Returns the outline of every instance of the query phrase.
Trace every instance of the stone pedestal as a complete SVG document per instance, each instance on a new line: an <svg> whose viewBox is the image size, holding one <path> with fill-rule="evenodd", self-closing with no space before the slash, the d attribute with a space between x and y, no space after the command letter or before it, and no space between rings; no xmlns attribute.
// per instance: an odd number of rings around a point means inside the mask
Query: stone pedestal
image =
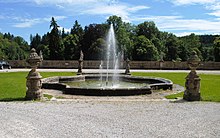
<svg viewBox="0 0 220 138"><path fill-rule="evenodd" d="M28 100L41 100L43 96L41 89L42 84L41 81L42 76L41 76L39 72L36 71L37 67L42 60L40 56L37 55L39 54L37 54L35 49L33 49L32 48L31 53L28 59L27 60L27 61L30 65L32 69L31 70L26 78L27 79L26 84L27 89L25 98Z"/></svg>
<svg viewBox="0 0 220 138"><path fill-rule="evenodd" d="M41 81L42 75L41 77L40 73L33 69L29 72L29 73L27 77L25 78L27 79L26 84L27 89L26 94L26 95L25 99L30 100L41 100L43 96L41 89L42 84Z"/></svg>
<svg viewBox="0 0 220 138"><path fill-rule="evenodd" d="M201 80L199 76L197 75L195 71L191 71L186 78L186 80L185 84L186 90L184 92L183 100L184 99L188 101L199 101L201 100L200 93L200 80Z"/></svg>
<svg viewBox="0 0 220 138"><path fill-rule="evenodd" d="M197 55L195 51L193 51L191 56L189 60L187 61L188 65L191 70L191 72L187 75L185 84L186 90L184 92L183 100L184 99L188 101L199 101L201 100L200 93L200 80L201 80L199 76L198 76L196 72L196 68L199 66L200 62L200 60Z"/></svg>

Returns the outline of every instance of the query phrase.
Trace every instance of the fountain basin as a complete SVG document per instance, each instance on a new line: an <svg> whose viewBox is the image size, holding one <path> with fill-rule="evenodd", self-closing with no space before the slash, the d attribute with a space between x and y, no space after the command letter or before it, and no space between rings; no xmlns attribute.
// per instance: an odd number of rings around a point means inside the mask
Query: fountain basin
<svg viewBox="0 0 220 138"><path fill-rule="evenodd" d="M100 81L100 75L98 74L86 74L88 75L70 76L63 76L51 77L43 79L42 80L42 88L49 89L53 89L62 90L64 94L80 95L97 96L127 96L132 95L151 94L152 90L156 90L163 89L163 90L172 89L173 84L170 80L162 78L146 77L133 76L125 75L118 75L117 77L119 78L119 82L113 82L109 81L108 83L112 83L113 86L105 86L106 81ZM89 83L86 82L92 82L92 83L89 87ZM112 75L109 76L109 77L111 81ZM103 76L103 80L105 80L105 76Z"/></svg>

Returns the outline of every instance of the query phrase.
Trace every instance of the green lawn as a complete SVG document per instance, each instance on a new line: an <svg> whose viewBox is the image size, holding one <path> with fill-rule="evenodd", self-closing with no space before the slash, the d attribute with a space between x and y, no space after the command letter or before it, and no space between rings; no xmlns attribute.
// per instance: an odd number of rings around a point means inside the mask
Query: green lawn
<svg viewBox="0 0 220 138"><path fill-rule="evenodd" d="M26 91L26 77L28 73L29 72L13 72L9 73L0 73L0 101L22 100L24 100L25 95ZM202 74L200 75L201 79L201 94L203 101L211 101L220 102L220 75L212 75ZM148 76L161 77L166 78L171 80L176 84L178 84L184 86L185 80L186 75L187 77L187 73L132 73L132 75L141 76ZM54 76L67 76L76 75L75 73L67 72L41 72L41 74L45 79L45 77ZM180 97L184 94L182 93L175 95L167 96L167 98L173 98Z"/></svg>
<svg viewBox="0 0 220 138"><path fill-rule="evenodd" d="M26 77L28 74L28 72L11 72L9 73L0 73L0 101L4 101L19 100L24 100L24 99L26 92ZM41 72L41 74L45 79L45 77L54 76L66 76L75 75L75 73L67 72Z"/></svg>
<svg viewBox="0 0 220 138"><path fill-rule="evenodd" d="M200 74L201 82L201 90L200 88L201 96L203 101L207 101L220 102L220 75L202 74ZM141 76L148 76L161 77L166 78L172 80L174 84L178 84L182 86L186 85L185 84L185 78L187 75L187 73L132 73L132 75ZM183 96L183 92L178 94L166 96L166 98L172 99L177 97L181 97Z"/></svg>

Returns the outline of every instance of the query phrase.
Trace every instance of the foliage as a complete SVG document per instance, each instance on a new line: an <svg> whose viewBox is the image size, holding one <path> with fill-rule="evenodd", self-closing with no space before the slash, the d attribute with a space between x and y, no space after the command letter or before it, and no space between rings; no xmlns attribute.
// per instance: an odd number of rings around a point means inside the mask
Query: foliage
<svg viewBox="0 0 220 138"><path fill-rule="evenodd" d="M78 48L79 41L79 37L75 34L70 34L64 38L63 43L65 47L64 52L64 56L66 60L74 59L76 60L78 58L79 54L79 46Z"/></svg>
<svg viewBox="0 0 220 138"><path fill-rule="evenodd" d="M94 44L97 40L98 39L103 38L101 39L105 39L107 33L108 25L106 24L91 24L88 26L86 26L84 32L82 49L84 53L84 59L90 60L93 56L98 57L97 54L99 53L95 53L93 52L97 50L92 50L94 49L92 48L97 49L97 47L94 47ZM93 45L93 48L90 47L92 47ZM95 59L94 57L93 59Z"/></svg>
<svg viewBox="0 0 220 138"><path fill-rule="evenodd" d="M157 38L159 34L159 30L158 29L153 21L145 21L145 22L138 25L136 31L136 32L138 36L143 35L147 38L151 40L152 39L155 37Z"/></svg>
<svg viewBox="0 0 220 138"><path fill-rule="evenodd" d="M220 37L216 38L216 40L214 42L214 51L213 49L214 53L214 57L216 62L220 62Z"/></svg>
<svg viewBox="0 0 220 138"><path fill-rule="evenodd" d="M27 56L29 51L29 47L27 42L21 37L12 35L9 33L5 33L4 35L0 33L0 60L6 59L7 60L15 60L26 59Z"/></svg>
<svg viewBox="0 0 220 138"><path fill-rule="evenodd" d="M136 51L134 52L138 55L135 55L134 59L139 60L149 60L147 61L156 60L158 59L158 52L156 48L150 40L143 35L142 35L138 37L136 41L135 48Z"/></svg>

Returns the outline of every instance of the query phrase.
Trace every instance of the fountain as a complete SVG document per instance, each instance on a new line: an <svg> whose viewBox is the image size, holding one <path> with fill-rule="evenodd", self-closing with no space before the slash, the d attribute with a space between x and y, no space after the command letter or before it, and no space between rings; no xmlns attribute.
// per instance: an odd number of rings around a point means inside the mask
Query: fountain
<svg viewBox="0 0 220 138"><path fill-rule="evenodd" d="M120 52L117 51L117 47L113 25L111 23L107 38L107 51L105 59L106 59L106 69L102 60L99 67L99 73L88 74L82 73L83 57L82 51L79 61L79 66L77 74L79 76L69 76L67 77L61 76L46 78L42 80L43 84L43 88L53 89L57 89L62 90L64 94L82 95L105 96L123 96L130 95L147 94L151 94L153 89L172 89L172 85L173 85L172 81L166 79L160 78L144 77L130 76L130 70L129 59L126 60L126 69L125 74L119 74L118 72L120 61Z"/></svg>

